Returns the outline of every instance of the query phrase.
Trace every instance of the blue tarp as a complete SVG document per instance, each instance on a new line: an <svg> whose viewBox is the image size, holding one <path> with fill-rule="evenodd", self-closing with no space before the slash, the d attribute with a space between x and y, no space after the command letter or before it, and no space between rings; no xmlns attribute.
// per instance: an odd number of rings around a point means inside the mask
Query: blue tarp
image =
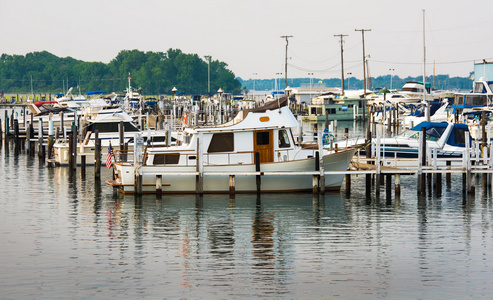
<svg viewBox="0 0 493 300"><path fill-rule="evenodd" d="M92 91L85 93L88 95L94 95L103 94L107 92L105 91Z"/></svg>

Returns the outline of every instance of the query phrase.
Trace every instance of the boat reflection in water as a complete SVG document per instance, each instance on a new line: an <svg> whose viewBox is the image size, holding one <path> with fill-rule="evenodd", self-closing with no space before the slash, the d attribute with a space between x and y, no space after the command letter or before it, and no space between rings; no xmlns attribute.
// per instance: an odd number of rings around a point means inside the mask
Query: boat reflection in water
<svg viewBox="0 0 493 300"><path fill-rule="evenodd" d="M402 176L401 181L401 197L390 201L366 195L365 176L352 176L352 190L349 196L344 191L317 196L307 193L262 194L260 198L255 195L241 194L232 199L227 194L183 195L163 195L161 199L154 195L113 195L113 189L101 181L112 176L110 169L102 168L101 180L94 180L94 168L88 168L85 177L66 168L47 168L38 158L14 154L13 147L3 146L0 150L0 168L3 172L0 216L1 256L0 288L4 297L16 299L98 298L107 299L118 293L121 298L220 299L285 298L290 299L373 298L400 299L487 298L492 294L493 244L493 209L491 193L477 185L475 195L463 197L461 174L452 174L452 183L442 189L441 196L417 197L415 176Z"/></svg>

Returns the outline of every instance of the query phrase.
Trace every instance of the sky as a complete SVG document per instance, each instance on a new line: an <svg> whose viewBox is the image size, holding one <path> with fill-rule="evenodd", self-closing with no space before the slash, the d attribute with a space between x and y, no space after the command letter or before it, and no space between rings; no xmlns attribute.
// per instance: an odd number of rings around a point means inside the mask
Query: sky
<svg viewBox="0 0 493 300"><path fill-rule="evenodd" d="M343 34L344 76L363 78L363 52L362 33L354 29L370 29L364 35L370 77L394 74L400 77L439 74L468 77L473 68L473 64L484 59L493 61L493 35L490 31L493 27L493 1L423 0L410 1L394 0L302 0L174 0L84 0L80 1L62 0L0 0L0 53L24 55L36 51L47 51L60 57L70 57L81 60L109 63L122 50L165 52L171 48L203 57L209 55L228 64L230 70L243 79L284 78L286 40L280 36L290 36L288 47L288 77L341 78L341 48L339 35ZM426 51L426 69L423 68L425 47Z"/></svg>

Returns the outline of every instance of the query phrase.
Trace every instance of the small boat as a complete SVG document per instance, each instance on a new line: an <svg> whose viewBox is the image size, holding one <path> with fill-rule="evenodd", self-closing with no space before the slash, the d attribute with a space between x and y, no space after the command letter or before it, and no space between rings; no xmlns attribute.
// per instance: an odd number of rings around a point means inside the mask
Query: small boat
<svg viewBox="0 0 493 300"><path fill-rule="evenodd" d="M259 168L262 175L261 192L278 192L311 191L313 187L313 173L321 163L325 171L346 171L356 149L347 149L339 151L318 150L314 148L306 149L296 144L291 129L299 125L295 117L287 106L288 98L284 97L280 99L272 101L259 108L240 111L234 119L226 123L211 127L188 127L184 129L182 145L176 146L147 148L143 156L143 164L141 168L143 193L155 193L157 176L161 176L163 184L162 193L196 193L196 178L203 167L203 193L229 193L230 175L235 175L235 192L244 193L253 193L257 191L256 176ZM123 161L117 152L115 165L115 179L107 183L118 187L123 193L134 193L135 164ZM343 174L324 175L326 189L338 190L344 178Z"/></svg>

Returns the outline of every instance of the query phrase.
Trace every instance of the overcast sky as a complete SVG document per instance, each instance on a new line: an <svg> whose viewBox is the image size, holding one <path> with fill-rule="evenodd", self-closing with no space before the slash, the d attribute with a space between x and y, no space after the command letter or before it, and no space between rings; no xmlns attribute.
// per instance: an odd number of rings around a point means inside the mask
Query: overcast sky
<svg viewBox="0 0 493 300"><path fill-rule="evenodd" d="M371 76L387 75L392 71L401 77L422 75L423 71L423 8L425 12L425 23L427 75L433 74L433 61L436 74L466 77L473 69L473 62L485 59L493 60L493 1L421 0L410 1L394 0L338 0L228 0L78 0L0 0L0 53L24 55L29 52L45 50L61 57L71 57L82 60L109 63L121 50L166 51L170 48L179 49L186 53L195 53L202 57L209 54L214 59L226 62L234 73L243 79L284 77L275 73L284 73L285 41L279 36L290 35L288 53L288 77L309 77L308 72L317 78L339 78L341 73L340 58L340 39L334 35L344 34L344 73L362 79L362 34L354 29L372 29L365 33L365 47Z"/></svg>

